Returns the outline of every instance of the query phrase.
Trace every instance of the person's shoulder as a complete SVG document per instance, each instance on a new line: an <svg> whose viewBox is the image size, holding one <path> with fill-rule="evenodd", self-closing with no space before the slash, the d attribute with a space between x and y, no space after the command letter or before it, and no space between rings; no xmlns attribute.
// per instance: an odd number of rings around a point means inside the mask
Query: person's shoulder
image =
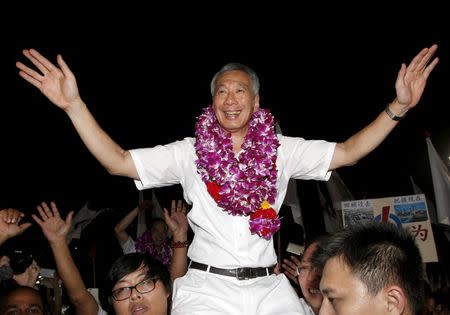
<svg viewBox="0 0 450 315"><path fill-rule="evenodd" d="M190 137L186 137L186 138L179 140L173 141L175 142L168 143L162 146L165 147L180 148L185 149L190 148L194 148L195 140L195 138Z"/></svg>
<svg viewBox="0 0 450 315"><path fill-rule="evenodd" d="M185 137L183 140L179 140L182 142L193 146L195 143L195 138L193 137Z"/></svg>
<svg viewBox="0 0 450 315"><path fill-rule="evenodd" d="M284 136L286 135L277 134L277 137L279 141L281 146L292 143L297 142L302 142L306 141L304 138L298 137Z"/></svg>
<svg viewBox="0 0 450 315"><path fill-rule="evenodd" d="M335 143L326 140L320 139L306 139L302 137L295 137L278 134L277 136L280 143L280 145L297 144L303 144L303 143L307 144L326 143Z"/></svg>
<svg viewBox="0 0 450 315"><path fill-rule="evenodd" d="M195 138L191 137L185 137L185 138L171 142L172 143L168 143L165 145L194 145L195 141Z"/></svg>

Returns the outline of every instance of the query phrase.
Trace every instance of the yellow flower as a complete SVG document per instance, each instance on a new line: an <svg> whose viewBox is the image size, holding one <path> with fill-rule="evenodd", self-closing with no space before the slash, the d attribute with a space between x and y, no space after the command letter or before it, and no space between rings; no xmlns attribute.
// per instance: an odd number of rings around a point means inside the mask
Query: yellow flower
<svg viewBox="0 0 450 315"><path fill-rule="evenodd" d="M266 200L264 200L261 205L261 208L265 210L269 209L270 207L271 209L270 203Z"/></svg>

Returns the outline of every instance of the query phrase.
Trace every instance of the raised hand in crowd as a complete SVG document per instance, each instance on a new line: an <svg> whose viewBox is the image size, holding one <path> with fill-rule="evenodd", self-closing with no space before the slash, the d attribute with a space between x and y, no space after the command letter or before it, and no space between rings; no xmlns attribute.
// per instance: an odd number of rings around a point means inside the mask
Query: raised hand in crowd
<svg viewBox="0 0 450 315"><path fill-rule="evenodd" d="M22 233L31 226L31 223L26 223L20 224L21 219L24 217L24 213L18 210L10 208L0 210L0 244L4 243L7 240Z"/></svg>
<svg viewBox="0 0 450 315"><path fill-rule="evenodd" d="M290 255L290 259L284 259L283 262L282 266L284 270L284 274L296 284L298 285L299 283L298 281L299 271L298 267L300 266L300 260L295 256Z"/></svg>
<svg viewBox="0 0 450 315"><path fill-rule="evenodd" d="M57 207L55 203L51 202L49 207L47 203L43 202L36 207L40 216L32 215L33 218L41 228L43 233L49 242L55 259L58 273L67 291L70 301L74 304L77 314L84 315L97 315L99 308L95 299L87 290L78 269L73 260L67 242L67 236L71 228L71 224L73 215L73 211L69 212L65 220L61 218Z"/></svg>
<svg viewBox="0 0 450 315"><path fill-rule="evenodd" d="M32 215L33 219L37 222L45 236L50 243L62 242L66 243L66 238L70 230L73 215L73 211L69 212L69 213L64 221L60 215L57 207L55 203L51 201L50 208L46 202L42 202L37 208L40 216Z"/></svg>
<svg viewBox="0 0 450 315"><path fill-rule="evenodd" d="M125 254L136 251L134 241L132 237L128 234L127 229L133 221L134 221L141 211L148 211L149 219L151 216L151 212L153 208L153 203L149 200L144 200L137 206L133 209L117 223L114 229L115 234L124 253Z"/></svg>
<svg viewBox="0 0 450 315"><path fill-rule="evenodd" d="M172 240L171 247L173 251L172 255L172 259L169 270L172 281L179 277L182 277L187 271L187 251L189 243L187 234L188 230L188 223L186 215L187 207L185 203L181 200L176 201L172 199L170 214L168 209L164 207L164 218L172 235Z"/></svg>
<svg viewBox="0 0 450 315"><path fill-rule="evenodd" d="M175 201L177 200L172 200L171 205L171 211L165 208L164 209L164 219L173 237L173 241L187 241L188 223L186 215L187 209L187 205L181 200Z"/></svg>

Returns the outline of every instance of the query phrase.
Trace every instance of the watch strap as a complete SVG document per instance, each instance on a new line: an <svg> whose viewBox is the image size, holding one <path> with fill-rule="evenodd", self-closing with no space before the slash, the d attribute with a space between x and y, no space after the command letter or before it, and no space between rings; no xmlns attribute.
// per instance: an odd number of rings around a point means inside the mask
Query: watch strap
<svg viewBox="0 0 450 315"><path fill-rule="evenodd" d="M389 107L389 103L385 108L384 110L389 117L393 120L395 121L399 121L403 119L405 116L406 115L400 116L398 116L391 111Z"/></svg>

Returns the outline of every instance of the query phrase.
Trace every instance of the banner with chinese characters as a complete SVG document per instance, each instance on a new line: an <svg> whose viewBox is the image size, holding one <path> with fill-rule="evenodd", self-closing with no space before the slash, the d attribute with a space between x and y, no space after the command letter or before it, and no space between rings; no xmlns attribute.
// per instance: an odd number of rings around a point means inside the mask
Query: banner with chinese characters
<svg viewBox="0 0 450 315"><path fill-rule="evenodd" d="M343 223L344 227L353 224L375 221L388 222L407 229L414 236L420 250L424 262L437 262L438 260L431 223L429 217L425 196L422 194L414 195L373 199L346 201L342 202Z"/></svg>

